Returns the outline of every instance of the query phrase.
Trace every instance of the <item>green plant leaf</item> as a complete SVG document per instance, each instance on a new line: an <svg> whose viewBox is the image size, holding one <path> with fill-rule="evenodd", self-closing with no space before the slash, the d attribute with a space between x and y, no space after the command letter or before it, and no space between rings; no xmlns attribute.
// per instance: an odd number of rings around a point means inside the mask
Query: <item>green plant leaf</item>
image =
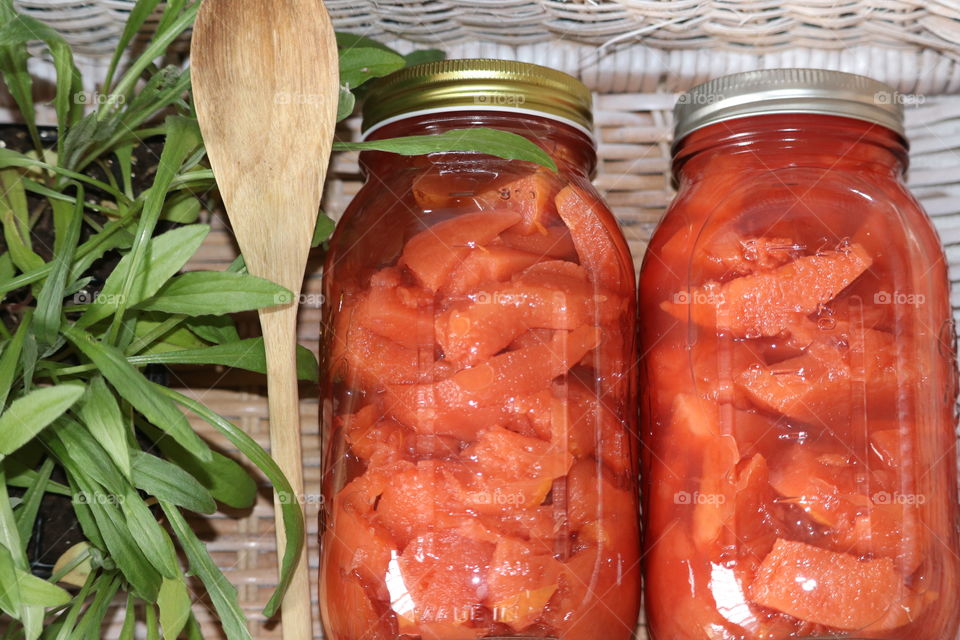
<svg viewBox="0 0 960 640"><path fill-rule="evenodd" d="M379 49L399 55L395 50L384 44L378 41L366 36L345 32L335 32L336 45L340 49L348 49L360 47Z"/></svg>
<svg viewBox="0 0 960 640"><path fill-rule="evenodd" d="M38 296L34 330L38 341L42 345L50 345L55 342L59 334L64 296L68 278L80 236L83 220L83 204L84 192L82 186L77 185L76 203L75 207L63 202L51 201L55 217L70 216L63 236L57 235L58 248L52 262L52 270L43 285Z"/></svg>
<svg viewBox="0 0 960 640"><path fill-rule="evenodd" d="M119 296L109 336L110 343L116 343L125 310L156 291L147 292L137 286L137 280L143 272L151 272L155 267L156 255L149 255L149 249L153 242L152 236L166 198L167 190L187 155L201 144L199 127L195 119L178 116L170 116L165 121L166 136L154 180L147 194L139 220L133 244L125 259L129 260L129 266L121 281ZM193 255L195 248L187 254L187 258Z"/></svg>
<svg viewBox="0 0 960 640"><path fill-rule="evenodd" d="M2 412L16 376L17 369L26 336L32 323L33 311L29 309L22 318L13 339L9 342L0 357L0 412Z"/></svg>
<svg viewBox="0 0 960 640"><path fill-rule="evenodd" d="M246 622L246 617L237 600L237 592L213 561L203 544L199 541L187 522L174 505L161 501L161 506L189 561L190 570L201 580L219 617L224 632L228 640L252 640Z"/></svg>
<svg viewBox="0 0 960 640"><path fill-rule="evenodd" d="M180 224L191 224L196 222L202 209L202 205L199 199L189 194L183 194L173 198L166 203L161 214L161 219L170 222L174 222Z"/></svg>
<svg viewBox="0 0 960 640"><path fill-rule="evenodd" d="M74 404L83 395L83 389L80 385L63 384L37 389L14 401L6 411L0 415L0 460L12 453L28 442Z"/></svg>
<svg viewBox="0 0 960 640"><path fill-rule="evenodd" d="M128 488L126 494L122 495L119 503L132 538L138 541L141 551L158 573L165 578L175 578L181 575L174 546L167 533L159 524L156 518L137 493L132 488Z"/></svg>
<svg viewBox="0 0 960 640"><path fill-rule="evenodd" d="M311 247L316 247L327 240L332 234L336 225L334 221L321 211L317 219L313 236L311 242Z"/></svg>
<svg viewBox="0 0 960 640"><path fill-rule="evenodd" d="M353 113L356 106L356 96L348 89L340 86L339 93L336 121L339 122L349 117Z"/></svg>
<svg viewBox="0 0 960 640"><path fill-rule="evenodd" d="M82 104L74 97L82 89L79 71L74 63L73 56L68 44L55 30L43 23L29 16L18 14L0 29L0 46L8 47L23 44L37 40L43 41L47 46L52 56L57 78L57 87L53 105L57 115L58 145L62 145L65 129L73 123L81 112Z"/></svg>
<svg viewBox="0 0 960 640"><path fill-rule="evenodd" d="M21 539L25 540L29 539L34 527L41 500L46 492L54 466L54 461L47 457L36 475L35 482L27 489L22 498L23 502L15 514L18 531Z"/></svg>
<svg viewBox="0 0 960 640"><path fill-rule="evenodd" d="M187 318L184 323L188 329L203 340L216 344L221 344L240 340L234 321L229 315L204 315Z"/></svg>
<svg viewBox="0 0 960 640"><path fill-rule="evenodd" d="M45 580L40 579L21 569L16 569L16 575L22 604L31 606L44 607L57 607L68 603L71 599L70 594L65 590Z"/></svg>
<svg viewBox="0 0 960 640"><path fill-rule="evenodd" d="M116 69L128 45L139 32L146 20L152 15L161 0L138 0L131 10L125 24L124 29L117 43L108 68L103 84L106 90L110 89Z"/></svg>
<svg viewBox="0 0 960 640"><path fill-rule="evenodd" d="M101 376L97 375L90 379L79 413L87 430L101 445L116 466L127 479L131 479L131 470L127 431L118 403Z"/></svg>
<svg viewBox="0 0 960 640"><path fill-rule="evenodd" d="M438 49L419 49L405 55L404 58L407 66L412 66L425 63L445 60L446 56L445 51Z"/></svg>
<svg viewBox="0 0 960 640"><path fill-rule="evenodd" d="M158 387L149 382L140 372L127 362L123 354L116 348L97 341L87 333L74 327L64 327L63 332L65 337L96 365L100 372L117 392L152 423L166 432L195 455L205 461L210 461L211 457L210 449L191 428L185 417L170 400L157 393Z"/></svg>
<svg viewBox="0 0 960 640"><path fill-rule="evenodd" d="M157 601L160 625L162 629L164 640L176 640L186 625L191 613L191 600L185 583L180 576L173 579L165 579L161 586Z"/></svg>
<svg viewBox="0 0 960 640"><path fill-rule="evenodd" d="M190 259L209 232L208 225L191 225L174 229L150 239L144 251L146 258L141 264L138 271L131 279L128 291L123 293L133 260L130 252L122 258L105 282L101 291L77 323L78 328L86 328L116 312L124 300L124 296L128 297L126 307L133 306L153 295Z"/></svg>
<svg viewBox="0 0 960 640"><path fill-rule="evenodd" d="M36 124L36 116L32 92L33 83L31 74L28 68L29 57L25 41L11 37L8 42L0 44L0 71L11 96L12 96L27 127L31 140L38 151L43 148ZM6 25L13 23L18 14L14 9L10 0L3 0L0 4L1 17L0 24L5 25L0 34L7 31Z"/></svg>
<svg viewBox="0 0 960 640"><path fill-rule="evenodd" d="M17 571L10 551L4 546L0 544L0 574L6 578L0 581L0 610L9 616L14 619L18 619L20 610L22 603L19 590L19 581L9 579L10 576L15 576Z"/></svg>
<svg viewBox="0 0 960 640"><path fill-rule="evenodd" d="M406 63L403 57L396 53L383 48L355 46L341 50L339 58L340 66L340 85L352 90L360 86L370 79L387 75L404 67Z"/></svg>
<svg viewBox="0 0 960 640"><path fill-rule="evenodd" d="M44 266L44 261L32 248L31 232L24 185L19 172L12 169L0 169L0 219L7 248L15 265L24 272Z"/></svg>
<svg viewBox="0 0 960 640"><path fill-rule="evenodd" d="M80 623L71 635L71 640L75 638L86 640L93 640L102 638L102 624L111 603L120 586L121 581L118 575L100 575L92 590L93 598L84 613Z"/></svg>
<svg viewBox="0 0 960 640"><path fill-rule="evenodd" d="M159 590L161 579L160 575L143 554L138 541L133 538L128 524L115 502L116 498L88 485L80 484L80 487L94 517L107 549L121 572L134 589L135 593L145 600L154 601Z"/></svg>
<svg viewBox="0 0 960 640"><path fill-rule="evenodd" d="M153 441L165 458L190 474L205 487L216 501L237 509L250 508L256 501L257 485L246 469L231 458L213 450L213 460L208 463L203 463L176 443L171 439L162 437L162 432L149 425L140 426Z"/></svg>
<svg viewBox="0 0 960 640"><path fill-rule="evenodd" d="M252 371L266 375L266 359L263 338L258 337L199 349L172 351L134 356L127 359L132 365L158 364L211 364ZM297 349L297 375L300 380L314 381L318 380L318 364L312 352L298 344Z"/></svg>
<svg viewBox="0 0 960 640"><path fill-rule="evenodd" d="M177 465L141 451L134 451L133 464L133 480L136 487L160 499L195 512L209 514L216 511L216 504L207 489L189 473Z"/></svg>
<svg viewBox="0 0 960 640"><path fill-rule="evenodd" d="M41 436L44 444L59 460L62 466L69 471L77 470L103 487L113 495L122 496L129 485L113 463L103 448L82 425L68 416L61 416L51 428Z"/></svg>
<svg viewBox="0 0 960 640"><path fill-rule="evenodd" d="M251 275L222 271L194 271L174 277L153 296L137 305L140 310L144 310L183 314L190 316L231 313L290 303L292 299L292 293L279 285Z"/></svg>
<svg viewBox="0 0 960 640"><path fill-rule="evenodd" d="M118 640L135 640L135 634L137 618L136 601L132 594L128 594L127 599L124 616L124 621L118 636ZM163 589L163 585L161 585L161 594ZM161 596L158 593L158 598Z"/></svg>
<svg viewBox="0 0 960 640"><path fill-rule="evenodd" d="M377 150L404 155L422 155L444 152L471 152L500 157L506 159L530 162L541 165L553 171L557 171L557 165L544 150L523 136L510 132L481 127L466 129L455 129L438 134L402 137L361 142L334 142L333 149L347 151Z"/></svg>
<svg viewBox="0 0 960 640"><path fill-rule="evenodd" d="M278 611L299 559L304 543L304 517L299 498L295 495L289 482L278 465L266 451L246 433L202 404L174 390L162 388L161 392L189 410L218 430L248 459L259 468L272 483L281 509L281 518L286 536L286 542L281 561L279 583L264 609L264 616L271 617Z"/></svg>

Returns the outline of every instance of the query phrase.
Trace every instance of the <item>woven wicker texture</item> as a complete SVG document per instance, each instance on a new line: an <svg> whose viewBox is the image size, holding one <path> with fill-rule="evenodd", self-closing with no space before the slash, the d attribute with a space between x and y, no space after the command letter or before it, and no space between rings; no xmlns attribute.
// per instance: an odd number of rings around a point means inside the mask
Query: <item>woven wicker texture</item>
<svg viewBox="0 0 960 640"><path fill-rule="evenodd" d="M912 142L910 184L934 220L944 243L954 283L960 279L960 95L960 71L960 0L498 0L326 0L338 28L383 39L404 51L423 45L443 48L450 57L493 57L536 62L575 74L595 91L600 162L596 183L619 218L638 266L648 239L672 196L669 176L670 112L676 93L710 77L753 68L812 66L868 74L912 95L907 112L908 132ZM254 510L193 519L218 563L238 587L241 604L249 615L251 633L258 639L279 638L279 629L266 626L259 613L277 579L272 506L264 478L263 492ZM133 0L13 0L20 9L54 26L88 59L79 61L95 77L105 66L102 54L111 50ZM266 399L259 389L229 390L223 382L213 385L185 378L178 383L267 446L268 438ZM302 404L311 567L316 571L320 444L317 435L317 399L307 392ZM325 210L337 218L360 186L355 154L336 154L326 190ZM210 215L214 230L190 267L221 269L236 256L235 246L219 215ZM319 263L313 261L305 288L305 303L300 316L300 341L316 351L319 339ZM195 606L210 639L220 637L204 601ZM231 447L206 425L195 420L197 430L228 453ZM355 136L358 123L352 120L341 132L344 137ZM960 308L960 294L955 286L953 305Z"/></svg>

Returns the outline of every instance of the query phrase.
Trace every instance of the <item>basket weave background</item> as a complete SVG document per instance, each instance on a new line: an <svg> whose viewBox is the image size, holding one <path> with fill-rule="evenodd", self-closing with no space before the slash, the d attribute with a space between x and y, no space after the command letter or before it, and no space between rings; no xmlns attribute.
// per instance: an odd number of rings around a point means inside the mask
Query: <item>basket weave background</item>
<svg viewBox="0 0 960 640"><path fill-rule="evenodd" d="M911 147L910 185L933 218L944 244L954 283L960 279L960 87L960 2L953 0L710 0L327 0L338 29L377 37L404 51L425 46L443 48L450 57L496 57L540 63L573 73L594 90L600 163L596 183L619 218L638 266L650 235L672 196L668 171L672 121L670 112L677 93L716 75L754 68L813 66L869 74L910 94L906 114ZM237 586L255 638L279 638L279 629L265 624L259 613L276 581L272 504L266 484L255 509L194 520L218 563ZM94 76L105 65L102 53L109 51L133 0L15 0L16 6L59 29L85 55L79 63ZM206 404L244 428L263 445L269 444L265 391L223 372L219 383L182 378L178 382ZM315 390L305 388L302 406L310 563L315 573L320 452ZM355 154L338 154L333 158L323 207L337 218L360 186ZM190 268L224 268L237 252L219 214L207 213L214 230ZM305 287L306 302L300 317L300 342L316 351L319 332L319 260L313 260ZM210 638L220 637L204 602L196 605ZM229 445L202 423L195 428L229 453ZM340 130L343 137L355 136L359 122L351 120ZM960 309L960 288L954 287L953 306Z"/></svg>

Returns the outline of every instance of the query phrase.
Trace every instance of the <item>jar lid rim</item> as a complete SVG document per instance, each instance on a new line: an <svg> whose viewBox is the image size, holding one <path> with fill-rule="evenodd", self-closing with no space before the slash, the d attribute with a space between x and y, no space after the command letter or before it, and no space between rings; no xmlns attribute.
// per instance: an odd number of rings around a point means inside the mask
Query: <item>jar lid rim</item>
<svg viewBox="0 0 960 640"><path fill-rule="evenodd" d="M373 82L363 104L361 132L366 136L372 128L387 120L411 113L434 109L466 111L471 107L484 107L476 110L525 111L572 122L589 132L593 130L592 95L589 89L574 77L557 70L529 63L505 60L474 58L429 62L402 69Z"/></svg>
<svg viewBox="0 0 960 640"><path fill-rule="evenodd" d="M674 145L693 132L707 126L732 119L760 115L800 113L841 116L869 122L888 128L901 136L905 135L904 122L903 95L884 83L866 76L824 69L784 68L751 71L722 76L696 86L679 97L674 108Z"/></svg>

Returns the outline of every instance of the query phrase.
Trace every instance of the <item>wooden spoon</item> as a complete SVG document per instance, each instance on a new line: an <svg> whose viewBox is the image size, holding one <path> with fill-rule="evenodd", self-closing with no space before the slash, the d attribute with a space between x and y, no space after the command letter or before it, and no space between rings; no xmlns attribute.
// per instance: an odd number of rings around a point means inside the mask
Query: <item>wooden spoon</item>
<svg viewBox="0 0 960 640"><path fill-rule="evenodd" d="M260 317L266 347L272 455L287 476L297 496L304 496L295 352L297 308L312 235L319 208L335 126L339 87L338 56L333 28L321 0L204 0L192 36L192 84L198 117L205 145L232 227L250 273L282 285L294 293L294 302L261 310ZM313 637L307 561L305 549L283 603L282 629L285 640L306 640ZM279 506L275 504L278 557L286 543Z"/></svg>

